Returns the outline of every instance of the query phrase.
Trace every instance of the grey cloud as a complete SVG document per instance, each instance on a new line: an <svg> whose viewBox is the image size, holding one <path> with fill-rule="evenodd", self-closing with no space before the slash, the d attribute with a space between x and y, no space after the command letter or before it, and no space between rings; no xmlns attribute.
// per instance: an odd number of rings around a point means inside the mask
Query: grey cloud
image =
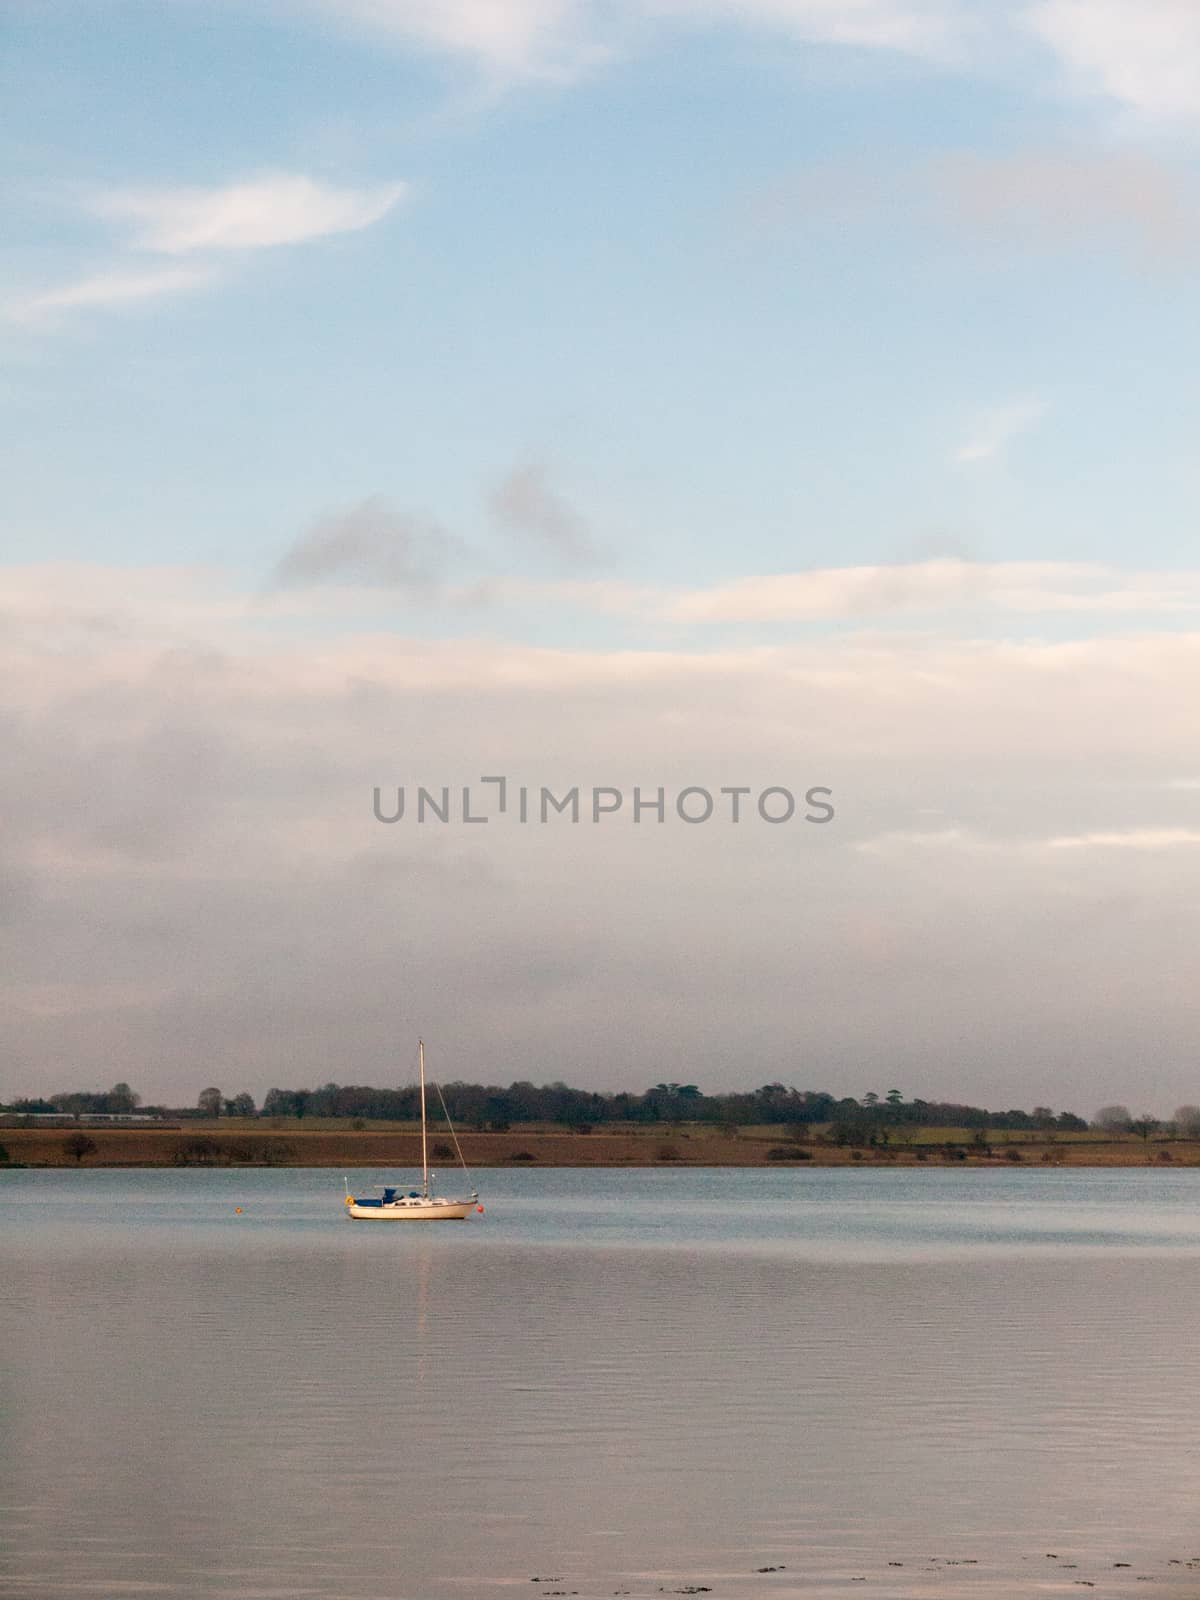
<svg viewBox="0 0 1200 1600"><path fill-rule="evenodd" d="M450 598L447 586L454 580L453 600L473 608L492 604L502 578L488 569L487 557L432 517L394 508L383 496L370 496L352 507L320 517L280 556L268 584L274 590L340 583ZM492 518L559 569L578 570L596 567L606 558L584 518L550 486L544 464L530 463L514 468L486 497Z"/></svg>
<svg viewBox="0 0 1200 1600"><path fill-rule="evenodd" d="M608 558L595 539L585 518L549 485L547 467L542 462L528 462L513 469L488 495L488 505L495 519L507 529L553 555L562 565L575 569L598 566Z"/></svg>
<svg viewBox="0 0 1200 1600"><path fill-rule="evenodd" d="M325 583L348 583L405 590L428 590L438 585L455 566L471 557L467 545L433 519L393 509L383 497L373 496L344 511L319 518L280 558L272 578L279 588Z"/></svg>

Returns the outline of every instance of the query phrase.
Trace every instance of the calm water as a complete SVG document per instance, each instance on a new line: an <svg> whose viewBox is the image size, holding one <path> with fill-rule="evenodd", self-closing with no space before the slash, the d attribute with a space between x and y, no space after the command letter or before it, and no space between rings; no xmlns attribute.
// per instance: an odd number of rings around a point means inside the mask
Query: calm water
<svg viewBox="0 0 1200 1600"><path fill-rule="evenodd" d="M511 1593L655 1596L707 1585L714 1598L1065 1594L1086 1580L1108 1595L1200 1592L1200 1384L1200 1172L877 1172L484 1172L486 1215L464 1224L372 1226L343 1219L339 1174L323 1172L19 1172L0 1174L0 1596L312 1596L324 1600L465 1600Z"/></svg>

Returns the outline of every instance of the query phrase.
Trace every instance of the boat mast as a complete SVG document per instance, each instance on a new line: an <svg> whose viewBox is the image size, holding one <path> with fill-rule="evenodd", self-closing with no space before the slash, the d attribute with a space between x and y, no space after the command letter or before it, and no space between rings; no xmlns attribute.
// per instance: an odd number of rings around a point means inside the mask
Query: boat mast
<svg viewBox="0 0 1200 1600"><path fill-rule="evenodd" d="M427 1129L425 1083L424 1056L423 1040L419 1040L419 1063L422 1133L423 1196L428 1199L429 1194L427 1146Z"/></svg>

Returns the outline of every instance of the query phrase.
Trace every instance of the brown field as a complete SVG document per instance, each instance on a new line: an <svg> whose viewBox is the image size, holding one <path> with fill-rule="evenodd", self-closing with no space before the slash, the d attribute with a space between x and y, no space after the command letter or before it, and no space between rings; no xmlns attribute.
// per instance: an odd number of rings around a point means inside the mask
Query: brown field
<svg viewBox="0 0 1200 1600"><path fill-rule="evenodd" d="M1200 1166L1200 1141L1088 1134L989 1133L990 1155L974 1146L970 1131L958 1129L913 1129L911 1141L896 1137L885 1151L853 1150L826 1143L820 1132L799 1147L785 1129L743 1128L735 1134L707 1127L621 1129L581 1135L558 1127L517 1127L506 1133L461 1133L464 1157L471 1167L700 1166L885 1166L904 1165L991 1167L1017 1164L1007 1152L1017 1153L1024 1164L1080 1166ZM159 1128L82 1128L95 1147L77 1164L89 1167L158 1167L178 1165L240 1165L333 1168L411 1168L420 1164L420 1131L391 1124L356 1130L330 1123L260 1122L221 1119ZM75 1166L70 1129L0 1127L0 1143L11 1166ZM441 1149L445 1135L430 1134L431 1163L448 1171L456 1162ZM790 1156L798 1147L809 1153L807 1161ZM965 1160L947 1151L948 1144L966 1152ZM790 1152L786 1159L770 1156L778 1150Z"/></svg>

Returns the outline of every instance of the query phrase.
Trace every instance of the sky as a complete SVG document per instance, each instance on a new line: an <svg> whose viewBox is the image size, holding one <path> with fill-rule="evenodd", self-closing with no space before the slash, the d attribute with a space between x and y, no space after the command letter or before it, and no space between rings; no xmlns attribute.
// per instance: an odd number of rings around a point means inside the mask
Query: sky
<svg viewBox="0 0 1200 1600"><path fill-rule="evenodd" d="M128 1081L152 1102L301 1084L409 1082L418 1033L442 1079L561 1081L609 1090L684 1080L711 1091L769 1083L1092 1112L1113 1099L1161 1114L1200 1097L1194 946L1200 848L1200 560L1195 549L1200 403L1200 8L1177 0L11 0L0 18L0 1017L0 1098ZM417 817L417 786L451 791L450 821ZM675 803L688 787L715 797L707 822L684 821ZM789 821L763 818L766 789L797 797ZM829 790L832 819L805 822L810 788ZM580 821L541 803L580 789ZM621 797L593 822L595 788Z"/></svg>

